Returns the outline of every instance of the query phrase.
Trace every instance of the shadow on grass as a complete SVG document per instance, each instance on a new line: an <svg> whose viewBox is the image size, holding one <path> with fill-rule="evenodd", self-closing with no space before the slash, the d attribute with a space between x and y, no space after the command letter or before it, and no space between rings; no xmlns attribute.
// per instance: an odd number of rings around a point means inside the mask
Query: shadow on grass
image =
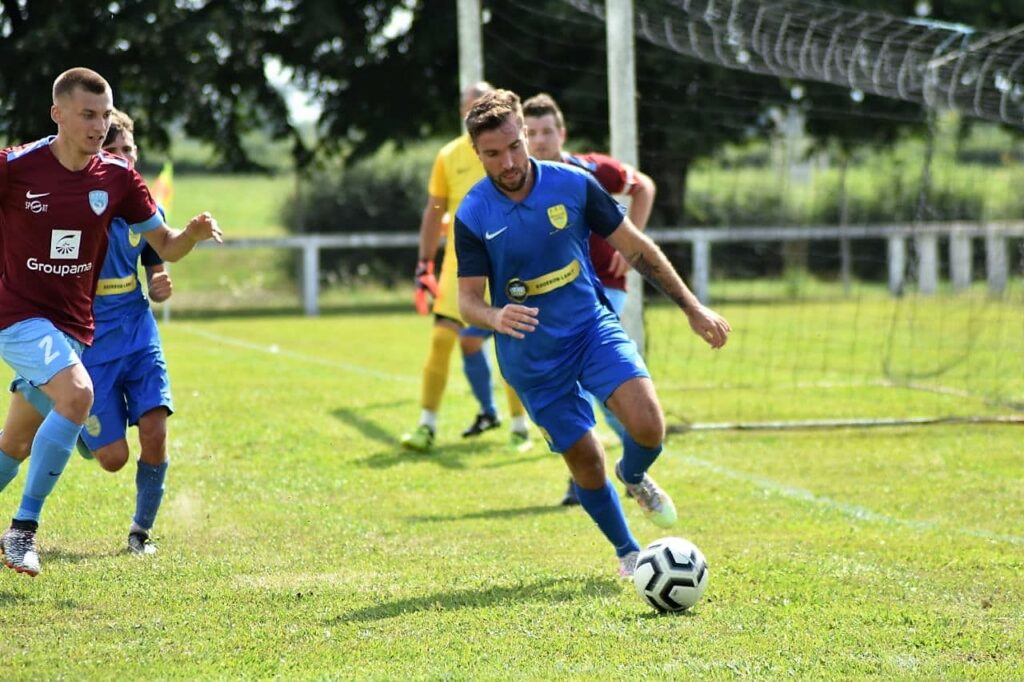
<svg viewBox="0 0 1024 682"><path fill-rule="evenodd" d="M77 564L87 561L99 559L111 558L123 555L129 556L127 551L120 546L114 547L113 546L105 551L100 551L87 553L75 552L58 549L44 549L41 555L45 567L45 563L49 562L71 564Z"/></svg>
<svg viewBox="0 0 1024 682"><path fill-rule="evenodd" d="M567 507L551 505L514 508L485 510L463 514L441 515L418 515L406 517L409 522L446 522L462 520L498 519L545 515L565 511Z"/></svg>
<svg viewBox="0 0 1024 682"><path fill-rule="evenodd" d="M478 590L452 590L409 599L387 602L341 614L327 620L325 624L330 625L381 620L410 613L425 611L451 611L468 608L486 608L505 603L518 605L528 601L552 604L577 600L582 596L598 596L602 597L620 594L623 588L620 580L612 578L596 578L582 579L578 576L570 576L514 585L500 585Z"/></svg>
<svg viewBox="0 0 1024 682"><path fill-rule="evenodd" d="M378 409L385 409L405 404L404 402L393 402L359 406L359 409L347 408L338 408L331 411L331 415L346 425L351 427L368 439L389 445L397 443L394 434L390 431L385 429L372 420L365 417L365 413Z"/></svg>
<svg viewBox="0 0 1024 682"><path fill-rule="evenodd" d="M469 457L480 455L489 455L494 454L491 448L486 443L474 442L465 442L436 446L430 453L422 453L405 450L397 443L397 439L392 436L387 441L394 443L394 447L370 455L355 462L373 469L383 469L414 461L420 461L434 464L446 469L465 469L467 465L465 460Z"/></svg>
<svg viewBox="0 0 1024 682"><path fill-rule="evenodd" d="M14 606L20 603L30 600L39 600L39 595L33 592L28 592L24 594L19 594L12 592L0 592L0 608L10 606ZM47 607L52 607L66 611L79 610L80 604L70 599L59 599L52 602L47 602ZM27 581L33 580L27 576L18 576ZM12 575L15 572L10 571ZM4 571L10 570L5 568Z"/></svg>

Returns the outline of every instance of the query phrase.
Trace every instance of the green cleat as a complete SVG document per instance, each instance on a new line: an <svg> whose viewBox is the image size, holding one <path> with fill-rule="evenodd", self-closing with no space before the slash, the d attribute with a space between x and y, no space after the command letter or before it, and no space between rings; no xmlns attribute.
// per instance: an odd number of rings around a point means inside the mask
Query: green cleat
<svg viewBox="0 0 1024 682"><path fill-rule="evenodd" d="M430 451L433 447L434 439L434 432L430 427L425 424L420 424L413 432L405 434L401 437L400 442L403 448L417 452L425 453Z"/></svg>
<svg viewBox="0 0 1024 682"><path fill-rule="evenodd" d="M83 439L79 438L76 444L76 448L80 456L85 459L90 460L94 459L94 456L92 452L85 443Z"/></svg>
<svg viewBox="0 0 1024 682"><path fill-rule="evenodd" d="M533 441L531 440L528 432L512 431L509 442L506 449L511 453L515 453L522 454L530 451L533 447Z"/></svg>
<svg viewBox="0 0 1024 682"><path fill-rule="evenodd" d="M655 482L649 475L645 473L642 481L637 484L631 484L624 481L621 474L621 460L616 464L615 472L618 479L625 485L627 496L635 499L647 518L658 527L667 529L675 525L677 518L677 512L671 497L663 490Z"/></svg>

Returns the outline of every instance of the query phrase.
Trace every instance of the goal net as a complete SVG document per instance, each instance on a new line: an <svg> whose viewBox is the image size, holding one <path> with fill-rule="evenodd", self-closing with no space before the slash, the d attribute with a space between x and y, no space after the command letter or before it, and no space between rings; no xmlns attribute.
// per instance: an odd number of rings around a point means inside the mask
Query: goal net
<svg viewBox="0 0 1024 682"><path fill-rule="evenodd" d="M685 278L730 320L735 332L724 350L711 352L691 333L683 315L652 290L645 297L646 355L672 428L766 428L1019 419L1024 412L1024 225L1012 221L1024 214L1017 158L1024 158L1020 143L995 123L1021 125L1024 31L987 31L919 18L903 18L812 2L757 3L741 0L636 0L635 5L641 166L661 181L658 194L678 197L683 209L673 224L652 222L651 229ZM581 0L540 5L522 0L492 0L485 4L484 43L487 78L526 97L545 89L564 104L572 151L588 151L608 145L603 4ZM852 150L814 138L809 122L824 119L842 127L869 130L884 125L918 131ZM831 84L839 94L824 105L805 102L803 84ZM964 120L994 121L965 134ZM712 148L700 146L713 136L724 140ZM525 53L519 45L542 45Z"/></svg>

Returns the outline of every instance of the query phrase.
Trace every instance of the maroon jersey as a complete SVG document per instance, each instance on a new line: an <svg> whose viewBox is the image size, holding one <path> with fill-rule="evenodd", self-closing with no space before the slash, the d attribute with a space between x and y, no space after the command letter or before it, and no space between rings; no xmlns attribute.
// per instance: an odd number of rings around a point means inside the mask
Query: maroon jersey
<svg viewBox="0 0 1024 682"><path fill-rule="evenodd" d="M584 169L592 173L605 190L612 194L629 193L635 185L635 175L632 168L609 156L597 153L579 154L563 154L563 161ZM606 288L626 290L626 276L616 277L611 273L611 264L615 249L602 237L592 232L589 242L591 260L597 275Z"/></svg>
<svg viewBox="0 0 1024 682"><path fill-rule="evenodd" d="M139 232L161 225L162 220L142 178L127 160L104 152L92 157L84 169L72 172L59 163L49 145L56 139L52 136L36 142L0 151L0 243L3 247L0 275L0 330L30 318L44 318L69 335L86 344L92 343L94 326L92 308L98 275L106 253L109 227L114 216L121 216Z"/></svg>

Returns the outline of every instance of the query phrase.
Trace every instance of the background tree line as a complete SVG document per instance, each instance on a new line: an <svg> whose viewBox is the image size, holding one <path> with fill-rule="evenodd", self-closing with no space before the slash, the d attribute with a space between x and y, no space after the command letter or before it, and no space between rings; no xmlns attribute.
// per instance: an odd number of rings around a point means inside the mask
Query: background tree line
<svg viewBox="0 0 1024 682"><path fill-rule="evenodd" d="M390 143L398 149L429 137L446 137L458 133L456 0L292 0L115 0L105 3L82 3L69 0L0 0L0 136L14 143L51 133L49 84L57 73L75 64L93 67L111 79L119 105L137 118L143 143L155 149L167 148L173 126L213 145L224 168L249 171L256 167L242 139L255 130L274 140L288 142L297 168L350 167ZM887 144L901 135L924 133L927 120L919 106L872 96L855 103L845 89L822 84L784 82L685 59L637 40L641 166L659 182L655 224L681 224L688 168L727 145L762 133L774 125L767 112L781 106L797 106L806 119L806 130L815 145L849 152L864 144ZM483 0L486 78L527 96L543 89L557 96L568 115L573 139L601 148L608 144L604 28L560 0ZM992 0L932 0L926 8L930 17L994 30L1024 22L1024 4ZM312 144L289 119L284 96L267 80L266 60L274 59L292 74L293 86L311 92L322 106ZM846 0L842 5L912 17L924 0Z"/></svg>

